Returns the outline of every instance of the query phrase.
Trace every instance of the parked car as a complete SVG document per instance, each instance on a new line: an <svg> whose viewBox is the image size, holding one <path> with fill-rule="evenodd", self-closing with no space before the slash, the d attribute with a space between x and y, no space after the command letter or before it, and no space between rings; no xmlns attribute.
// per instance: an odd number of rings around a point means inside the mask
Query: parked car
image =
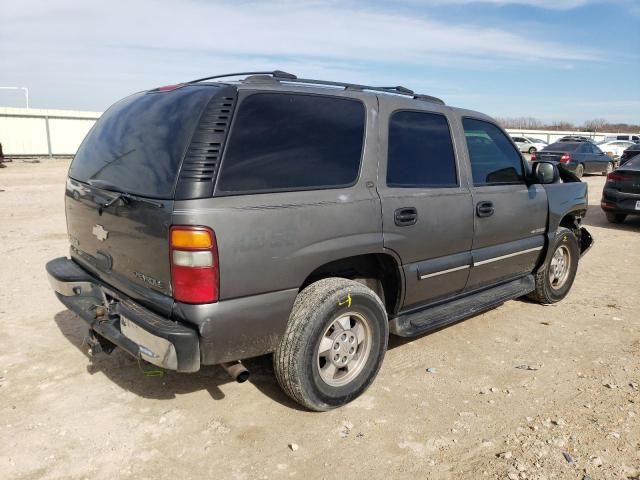
<svg viewBox="0 0 640 480"><path fill-rule="evenodd" d="M622 223L628 215L640 215L640 155L637 155L607 176L607 181L604 187L601 202L601 207L605 213L607 220L612 223Z"/></svg>
<svg viewBox="0 0 640 480"><path fill-rule="evenodd" d="M586 173L600 173L605 175L614 170L615 162L595 145L590 142L557 142L546 147L531 158L531 161L545 161L560 165L564 168L570 171L580 178Z"/></svg>
<svg viewBox="0 0 640 480"><path fill-rule="evenodd" d="M618 141L630 141L634 143L639 143L640 141L640 135L624 134L617 134L615 135L606 135L604 139L604 142Z"/></svg>
<svg viewBox="0 0 640 480"><path fill-rule="evenodd" d="M628 148L635 145L635 143L630 141L613 141L609 142L604 142L596 145L606 154L612 158L617 158L621 157L622 153Z"/></svg>
<svg viewBox="0 0 640 480"><path fill-rule="evenodd" d="M531 154L545 147L547 143L541 140L528 137L524 136L513 136L512 139L521 152L525 152Z"/></svg>
<svg viewBox="0 0 640 480"><path fill-rule="evenodd" d="M569 293L581 258L593 241L580 222L587 212L587 186L549 162L527 163L495 120L481 113L446 106L442 100L398 87L392 89L306 79L279 71L252 74L239 81L214 81L231 75L211 77L134 94L108 108L87 135L69 168L65 200L71 258L56 258L47 264L48 277L60 301L88 324L91 352L110 351L117 346L138 358L167 369L193 373L203 366L220 364L241 381L248 376L240 360L273 352L274 375L287 395L309 409L321 411L341 406L362 394L375 378L385 355L389 333L409 338L437 329L525 294L541 303L557 303ZM72 186L88 193L72 195Z"/></svg>
<svg viewBox="0 0 640 480"><path fill-rule="evenodd" d="M621 156L619 161L620 165L623 165L632 158L637 155L640 154L640 144L636 144L632 146L631 146L624 151Z"/></svg>
<svg viewBox="0 0 640 480"><path fill-rule="evenodd" d="M569 135L567 136L562 137L556 141L559 142L586 142L595 143L595 140L592 138L583 136L575 135Z"/></svg>

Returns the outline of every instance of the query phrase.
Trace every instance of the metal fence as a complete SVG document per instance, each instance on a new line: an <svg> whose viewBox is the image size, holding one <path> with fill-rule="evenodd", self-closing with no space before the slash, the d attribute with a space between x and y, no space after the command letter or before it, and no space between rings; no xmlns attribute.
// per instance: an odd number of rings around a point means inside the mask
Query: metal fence
<svg viewBox="0 0 640 480"><path fill-rule="evenodd" d="M14 108L2 107L0 111L0 140L5 157L39 157L70 156L74 155L82 140L101 114L100 112L92 112L38 109Z"/></svg>

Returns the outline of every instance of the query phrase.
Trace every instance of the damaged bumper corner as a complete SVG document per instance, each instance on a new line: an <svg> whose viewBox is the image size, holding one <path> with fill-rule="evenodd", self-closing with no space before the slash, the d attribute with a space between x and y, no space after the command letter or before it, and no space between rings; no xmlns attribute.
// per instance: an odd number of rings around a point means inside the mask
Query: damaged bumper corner
<svg viewBox="0 0 640 480"><path fill-rule="evenodd" d="M91 331L132 355L162 368L184 372L194 372L200 370L200 359L199 336L196 330L185 325L160 316L121 294L110 289L72 260L63 257L48 262L46 267L50 283L60 301L69 309L85 321Z"/></svg>

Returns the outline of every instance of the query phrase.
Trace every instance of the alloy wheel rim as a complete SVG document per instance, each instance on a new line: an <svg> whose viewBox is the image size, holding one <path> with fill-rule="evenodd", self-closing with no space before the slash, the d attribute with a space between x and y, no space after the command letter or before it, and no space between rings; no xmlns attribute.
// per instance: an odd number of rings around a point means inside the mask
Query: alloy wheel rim
<svg viewBox="0 0 640 480"><path fill-rule="evenodd" d="M329 324L323 335L318 346L316 357L317 364L321 378L327 384L333 387L338 387L348 384L360 374L370 355L372 342L371 338L372 332L368 319L362 314L358 312L348 312L342 314Z"/></svg>
<svg viewBox="0 0 640 480"><path fill-rule="evenodd" d="M554 253L550 263L549 274L550 285L553 289L558 290L564 286L568 278L571 264L571 259L569 250L565 245L561 245Z"/></svg>

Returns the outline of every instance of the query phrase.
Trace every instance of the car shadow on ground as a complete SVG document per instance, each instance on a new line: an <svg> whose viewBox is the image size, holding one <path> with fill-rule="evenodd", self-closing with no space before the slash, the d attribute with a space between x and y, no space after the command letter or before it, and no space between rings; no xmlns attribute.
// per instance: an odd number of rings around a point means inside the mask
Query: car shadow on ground
<svg viewBox="0 0 640 480"><path fill-rule="evenodd" d="M624 222L619 224L611 223L607 220L605 215L598 205L591 205L587 213L582 222L583 226L587 227L591 226L594 227L611 229L616 230L640 232L640 215L633 216L631 215L627 216Z"/></svg>
<svg viewBox="0 0 640 480"><path fill-rule="evenodd" d="M205 366L195 373L179 373L162 369L141 360L139 361L117 347L110 355L100 353L94 357L88 355L85 340L88 330L86 323L72 312L64 310L56 314L54 319L61 332L69 342L81 351L87 358L87 372L91 375L101 373L122 388L144 398L160 400L168 400L180 395L206 390L214 400L222 400L226 397L220 386L235 382L220 366ZM277 383L274 374L270 354L242 361L251 374L248 382L269 398L287 407L300 410L300 406L284 394Z"/></svg>

